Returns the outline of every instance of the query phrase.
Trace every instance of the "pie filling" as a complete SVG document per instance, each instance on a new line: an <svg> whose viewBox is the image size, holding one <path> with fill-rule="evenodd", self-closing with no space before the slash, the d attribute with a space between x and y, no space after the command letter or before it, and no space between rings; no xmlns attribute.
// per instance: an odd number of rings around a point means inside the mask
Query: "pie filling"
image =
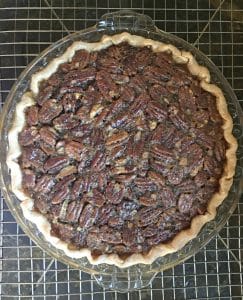
<svg viewBox="0 0 243 300"><path fill-rule="evenodd" d="M168 242L179 232L190 227L191 219L206 212L208 202L219 189L219 181L223 172L227 144L224 138L222 127L223 121L216 107L215 97L201 88L199 80L195 77L183 66L176 64L168 53L154 53L149 47L134 47L126 43L122 43L97 52L77 51L70 62L62 64L50 78L41 82L35 105L28 107L25 112L26 124L19 136L19 141L22 151L19 161L23 176L22 183L25 190L33 199L35 210L46 216L51 225L51 234L68 243L70 249L89 248L93 256L115 253L122 257L137 253L145 254L155 245Z"/></svg>

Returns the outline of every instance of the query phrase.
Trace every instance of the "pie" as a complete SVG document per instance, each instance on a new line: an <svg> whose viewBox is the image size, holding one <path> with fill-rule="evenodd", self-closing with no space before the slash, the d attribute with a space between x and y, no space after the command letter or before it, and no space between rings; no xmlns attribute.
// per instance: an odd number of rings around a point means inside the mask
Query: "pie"
<svg viewBox="0 0 243 300"><path fill-rule="evenodd" d="M12 128L9 133L9 149L7 161L11 173L12 191L20 200L25 218L33 222L48 241L67 255L74 258L87 257L92 264L108 263L121 267L126 267L139 263L151 264L158 257L177 251L197 235L205 223L215 218L217 208L226 197L231 186L235 169L237 143L232 134L232 123L222 91L215 85L210 83L209 71L197 63L192 54L179 50L173 46L126 33L105 37L98 43L75 42L62 54L32 76L29 91L24 94L17 106Z"/></svg>

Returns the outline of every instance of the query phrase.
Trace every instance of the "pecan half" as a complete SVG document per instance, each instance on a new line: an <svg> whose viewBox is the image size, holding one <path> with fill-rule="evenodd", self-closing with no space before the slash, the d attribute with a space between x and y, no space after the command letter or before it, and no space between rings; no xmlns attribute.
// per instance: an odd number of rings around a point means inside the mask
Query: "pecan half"
<svg viewBox="0 0 243 300"><path fill-rule="evenodd" d="M111 147L117 146L122 144L128 140L129 136L127 132L122 130L121 130L107 138L106 142L106 146L110 148Z"/></svg>
<svg viewBox="0 0 243 300"><path fill-rule="evenodd" d="M171 188L169 187L164 187L160 190L159 195L159 203L162 204L165 209L167 209L173 206L176 206L176 199L174 194Z"/></svg>
<svg viewBox="0 0 243 300"><path fill-rule="evenodd" d="M101 232L102 240L107 243L112 244L121 244L122 242L122 237L120 232L114 229L108 227L108 226L104 226L100 228Z"/></svg>
<svg viewBox="0 0 243 300"><path fill-rule="evenodd" d="M111 203L113 204L117 204L120 203L123 198L125 190L124 185L118 183L112 182L110 182L106 188L105 195L106 199Z"/></svg>
<svg viewBox="0 0 243 300"><path fill-rule="evenodd" d="M57 173L59 171L68 164L69 161L67 157L62 155L58 156L56 156L48 158L44 165L44 170L49 173L52 174Z"/></svg>
<svg viewBox="0 0 243 300"><path fill-rule="evenodd" d="M38 140L40 136L36 127L32 126L32 127L25 128L19 135L19 141L20 145L24 146L28 146L29 145L34 144L34 142Z"/></svg>
<svg viewBox="0 0 243 300"><path fill-rule="evenodd" d="M56 179L61 179L67 176L77 173L77 167L73 165L71 165L66 167L65 167L57 174Z"/></svg>
<svg viewBox="0 0 243 300"><path fill-rule="evenodd" d="M183 168L176 166L175 166L170 170L169 171L167 177L168 180L170 184L175 185L177 185L181 183L183 179L184 175L184 171Z"/></svg>
<svg viewBox="0 0 243 300"><path fill-rule="evenodd" d="M97 172L98 172L104 169L106 165L106 153L105 155L104 151L100 151L98 150L95 154L92 161L91 166L91 168Z"/></svg>
<svg viewBox="0 0 243 300"><path fill-rule="evenodd" d="M80 227L84 229L87 228L91 227L95 222L98 216L98 208L93 206L94 205L88 204L83 208L83 209L79 219L79 223Z"/></svg>
<svg viewBox="0 0 243 300"><path fill-rule="evenodd" d="M183 213L189 214L193 203L194 197L194 195L192 194L181 194L178 201L178 207L180 212Z"/></svg>
<svg viewBox="0 0 243 300"><path fill-rule="evenodd" d="M39 94L37 98L37 102L39 105L43 105L43 103L52 97L54 91L54 87L49 85L47 86L40 91Z"/></svg>
<svg viewBox="0 0 243 300"><path fill-rule="evenodd" d="M80 178L75 181L71 190L71 197L74 201L75 200L79 198L81 193L83 189L83 178Z"/></svg>
<svg viewBox="0 0 243 300"><path fill-rule="evenodd" d="M101 113L104 107L100 104L95 104L94 107L93 105L89 114L91 119L95 117Z"/></svg>
<svg viewBox="0 0 243 300"><path fill-rule="evenodd" d="M59 117L55 119L54 120L53 122L55 129L59 130L57 131L69 130L79 125L79 120L75 119L73 114L71 113L65 113L67 114L63 114Z"/></svg>
<svg viewBox="0 0 243 300"><path fill-rule="evenodd" d="M157 222L158 218L163 211L163 209L161 208L156 208L156 209L149 207L144 207L146 208L141 208L136 215L136 217L138 221L138 226L140 227L144 227L152 224Z"/></svg>
<svg viewBox="0 0 243 300"><path fill-rule="evenodd" d="M149 117L153 119L157 120L161 122L165 120L167 116L167 112L166 111L160 103L155 101L149 101L147 106L146 111Z"/></svg>
<svg viewBox="0 0 243 300"><path fill-rule="evenodd" d="M29 190L34 188L36 183L36 175L32 170L28 169L24 169L23 171L23 175L22 182L23 186Z"/></svg>
<svg viewBox="0 0 243 300"><path fill-rule="evenodd" d="M154 191L156 190L156 186L153 180L152 180L148 177L143 177L139 178L139 177L134 180L134 183L139 192L145 193L147 191Z"/></svg>
<svg viewBox="0 0 243 300"><path fill-rule="evenodd" d="M68 186L64 185L61 189L56 191L53 196L52 199L52 204L58 204L63 202L64 200L69 198L69 194L70 190L69 190Z"/></svg>
<svg viewBox="0 0 243 300"><path fill-rule="evenodd" d="M98 87L101 93L105 99L112 100L113 98L117 98L119 95L119 90L117 86L112 80L111 75L107 72L102 70L102 71L97 72L96 79Z"/></svg>
<svg viewBox="0 0 243 300"><path fill-rule="evenodd" d="M157 145L153 145L150 152L153 157L158 160L162 163L166 164L165 165L173 163L175 160L175 156L173 152L170 150L165 148L165 147L155 144Z"/></svg>
<svg viewBox="0 0 243 300"><path fill-rule="evenodd" d="M157 204L157 199L156 194L150 194L152 195L141 196L138 201L139 201L140 204L146 206L150 207L154 206L154 208Z"/></svg>
<svg viewBox="0 0 243 300"><path fill-rule="evenodd" d="M65 144L65 152L67 155L67 156L76 160L79 161L81 160L81 155L84 150L85 152L85 148L84 145L78 142L72 141L71 141Z"/></svg>
<svg viewBox="0 0 243 300"><path fill-rule="evenodd" d="M98 225L101 225L108 224L108 222L111 217L116 215L115 208L112 204L105 204L105 205L99 208L99 212L97 222Z"/></svg>
<svg viewBox="0 0 243 300"><path fill-rule="evenodd" d="M43 151L33 146L27 146L29 147L24 147L22 151L21 162L22 160L22 165L25 169L26 168L33 166L35 168L39 169L43 167L43 162L46 160L47 156Z"/></svg>
<svg viewBox="0 0 243 300"><path fill-rule="evenodd" d="M68 242L70 242L73 237L74 233L74 228L70 224L56 223L52 223L51 226L51 234L55 236L60 237L61 236L63 241Z"/></svg>
<svg viewBox="0 0 243 300"><path fill-rule="evenodd" d="M37 181L37 183L35 187L35 191L42 194L45 194L51 191L52 187L55 185L55 181L53 177L49 175L42 175Z"/></svg>
<svg viewBox="0 0 243 300"><path fill-rule="evenodd" d="M38 107L35 105L31 106L26 109L26 121L29 126L33 126L38 124Z"/></svg>
<svg viewBox="0 0 243 300"><path fill-rule="evenodd" d="M88 202L94 206L101 207L105 204L106 200L103 194L97 189L93 189L93 190L86 194L86 195L84 198L83 197L84 201Z"/></svg>
<svg viewBox="0 0 243 300"><path fill-rule="evenodd" d="M54 99L50 99L50 100L45 101L40 109L38 117L40 122L45 124L48 123L49 123L62 112L63 108L61 104L59 103Z"/></svg>
<svg viewBox="0 0 243 300"><path fill-rule="evenodd" d="M165 179L162 175L158 173L153 171L149 171L148 173L148 177L152 179L155 184L159 187L163 187L165 184Z"/></svg>
<svg viewBox="0 0 243 300"><path fill-rule="evenodd" d="M67 86L77 86L85 84L90 82L94 80L96 72L95 73L95 68L89 67L91 68L87 68L80 70L73 70L68 73L64 76L64 80Z"/></svg>
<svg viewBox="0 0 243 300"><path fill-rule="evenodd" d="M88 65L89 61L90 53L87 51L82 49L77 51L76 52L72 60L72 64L76 67L74 68L83 69Z"/></svg>
<svg viewBox="0 0 243 300"><path fill-rule="evenodd" d="M55 146L57 139L58 138L57 135L56 131L53 128L49 127L42 127L39 132L40 134L41 139L47 144L53 147Z"/></svg>

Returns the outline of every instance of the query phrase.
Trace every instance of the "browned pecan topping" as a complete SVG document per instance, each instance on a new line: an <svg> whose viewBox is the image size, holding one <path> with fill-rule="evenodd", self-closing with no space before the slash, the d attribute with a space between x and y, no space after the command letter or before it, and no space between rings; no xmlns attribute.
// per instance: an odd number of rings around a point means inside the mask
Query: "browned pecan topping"
<svg viewBox="0 0 243 300"><path fill-rule="evenodd" d="M161 192L159 196L159 200L162 206L167 209L168 208L176 206L176 198L171 187L167 186L169 187L166 187L162 188Z"/></svg>
<svg viewBox="0 0 243 300"><path fill-rule="evenodd" d="M58 190L53 194L52 200L52 204L58 204L63 202L69 195L69 189L67 185L65 185Z"/></svg>
<svg viewBox="0 0 243 300"><path fill-rule="evenodd" d="M120 244L122 243L122 239L121 234L120 232L107 226L102 226L100 229L101 234L102 238L103 241L110 244Z"/></svg>
<svg viewBox="0 0 243 300"><path fill-rule="evenodd" d="M41 105L47 100L50 99L54 92L54 87L50 85L46 84L44 84L40 90L40 91L37 98L37 102L40 106Z"/></svg>
<svg viewBox="0 0 243 300"><path fill-rule="evenodd" d="M49 127L42 127L39 132L40 133L40 137L42 140L42 141L51 146L54 147L56 143L58 136L57 138L57 134L56 132L53 128Z"/></svg>
<svg viewBox="0 0 243 300"><path fill-rule="evenodd" d="M62 240L67 241L65 242L70 242L74 234L75 234L74 229L71 225L67 224L59 223L52 223L51 229L51 233L55 236L60 237L58 236L62 236Z"/></svg>
<svg viewBox="0 0 243 300"><path fill-rule="evenodd" d="M42 175L37 181L37 183L35 187L35 191L38 193L44 194L50 192L55 183L55 181L53 177L49 175Z"/></svg>
<svg viewBox="0 0 243 300"><path fill-rule="evenodd" d="M65 144L65 152L69 157L78 160L76 161L80 161L81 159L81 154L85 149L83 145L83 144L80 143L75 141L71 141Z"/></svg>
<svg viewBox="0 0 243 300"><path fill-rule="evenodd" d="M124 186L125 185L114 182L111 182L107 185L105 195L107 200L111 203L116 204L120 203L123 198L125 190Z"/></svg>
<svg viewBox="0 0 243 300"><path fill-rule="evenodd" d="M73 165L69 165L65 167L57 174L56 179L61 179L67 176L77 173L77 167Z"/></svg>
<svg viewBox="0 0 243 300"><path fill-rule="evenodd" d="M72 60L72 66L73 64L75 68L80 69L84 69L89 63L89 59L90 53L84 50L78 50L75 54Z"/></svg>
<svg viewBox="0 0 243 300"><path fill-rule="evenodd" d="M36 98L36 104L26 109L26 124L19 136L19 142L22 148L22 154L19 160L23 173L23 187L33 197L35 209L46 215L52 227L52 233L68 243L71 250L89 247L93 255L99 255L103 253L116 253L120 255L128 255L132 253L145 253L160 242L167 242L183 229L188 228L193 217L206 212L208 202L219 187L218 181L222 173L227 145L223 137L222 120L217 110L215 98L200 87L199 81L188 72L183 66L175 64L169 54L152 52L148 47L136 48L123 43L98 52L77 51L71 61L60 65L56 73L41 83L39 93Z"/></svg>
<svg viewBox="0 0 243 300"><path fill-rule="evenodd" d="M139 199L139 203L142 205L150 207L150 206L154 206L155 207L157 203L157 195L155 194L150 194L142 196Z"/></svg>
<svg viewBox="0 0 243 300"><path fill-rule="evenodd" d="M106 154L103 152L98 150L95 154L92 161L91 166L91 167L94 171L98 171L98 172L104 169L106 164Z"/></svg>
<svg viewBox="0 0 243 300"><path fill-rule="evenodd" d="M140 227L144 227L157 222L158 220L159 215L163 212L163 209L159 207L155 209L152 207L144 207L139 210L135 217L138 221L138 226Z"/></svg>
<svg viewBox="0 0 243 300"><path fill-rule="evenodd" d="M66 215L65 218L66 222L71 223L77 223L79 218L84 205L84 202L82 201L73 201L68 204Z"/></svg>
<svg viewBox="0 0 243 300"><path fill-rule="evenodd" d="M138 191L138 192L145 193L147 191L152 191L156 190L156 187L155 182L148 177L137 177L134 181L135 186Z"/></svg>
<svg viewBox="0 0 243 300"><path fill-rule="evenodd" d="M34 188L36 183L36 175L32 170L28 169L23 169L23 174L22 183L24 187L30 190Z"/></svg>
<svg viewBox="0 0 243 300"><path fill-rule="evenodd" d="M163 107L159 102L157 102L150 100L152 101L149 101L146 112L147 112L148 116L153 119L158 121L162 121L166 119L167 115L167 113L165 109Z"/></svg>
<svg viewBox="0 0 243 300"><path fill-rule="evenodd" d="M51 205L51 203L50 198L46 195L40 194L35 197L34 208L36 210L42 213L43 214L52 213L53 209L54 209Z"/></svg>
<svg viewBox="0 0 243 300"><path fill-rule="evenodd" d="M26 111L26 121L29 126L37 125L38 123L38 107L34 105L35 106L28 107Z"/></svg>
<svg viewBox="0 0 243 300"><path fill-rule="evenodd" d="M119 90L117 85L113 82L111 76L108 72L104 71L99 71L96 76L97 84L100 92L103 96L105 99L110 100L114 98L118 98L119 94Z"/></svg>
<svg viewBox="0 0 243 300"><path fill-rule="evenodd" d="M38 117L39 121L42 123L49 123L56 117L60 114L63 108L61 104L59 103L54 99L51 99L44 102L39 112Z"/></svg>
<svg viewBox="0 0 243 300"><path fill-rule="evenodd" d="M33 167L37 169L40 168L42 169L43 167L43 163L47 157L45 153L36 146L27 146L29 147L24 147L22 151L21 162L22 167L25 168Z"/></svg>
<svg viewBox="0 0 243 300"><path fill-rule="evenodd" d="M90 204L87 204L84 208L80 216L79 220L79 224L81 228L88 228L94 224L98 216L98 208Z"/></svg>
<svg viewBox="0 0 243 300"><path fill-rule="evenodd" d="M75 112L77 108L78 108L80 104L78 100L80 96L80 94L79 93L74 91L74 93L70 93L70 90L69 93L63 95L61 102L63 106L65 112Z"/></svg>
<svg viewBox="0 0 243 300"><path fill-rule="evenodd" d="M95 77L95 69L93 68L84 68L86 69L78 70L80 69L74 70L73 70L64 75L63 79L66 86L70 87L81 86L86 84L89 82L93 81Z"/></svg>
<svg viewBox="0 0 243 300"><path fill-rule="evenodd" d="M75 119L75 117L70 113L65 113L67 114L63 114L59 117L54 119L53 123L56 130L57 129L58 131L69 130L79 125L79 120Z"/></svg>
<svg viewBox="0 0 243 300"><path fill-rule="evenodd" d="M44 165L44 170L49 173L51 174L55 173L60 170L65 166L68 164L68 158L65 156L53 156L46 160L46 161Z"/></svg>
<svg viewBox="0 0 243 300"><path fill-rule="evenodd" d="M23 130L19 135L19 141L20 145L24 146L28 146L29 145L34 144L34 142L38 140L40 136L38 133L38 129L36 127L32 126L33 127L28 127Z"/></svg>
<svg viewBox="0 0 243 300"><path fill-rule="evenodd" d="M167 178L170 184L173 185L177 185L181 183L183 179L184 175L184 171L182 167L174 166L168 173Z"/></svg>
<svg viewBox="0 0 243 300"><path fill-rule="evenodd" d="M93 189L93 190L86 194L86 196L82 199L85 199L85 201L90 203L95 206L100 207L101 207L105 204L106 200L104 195L97 189Z"/></svg>
<svg viewBox="0 0 243 300"><path fill-rule="evenodd" d="M149 171L148 173L148 177L152 179L156 185L159 185L157 186L161 187L165 185L165 178L160 174L153 171Z"/></svg>
<svg viewBox="0 0 243 300"><path fill-rule="evenodd" d="M192 194L181 194L178 201L178 207L180 212L183 213L190 213L190 209L191 209L194 197L194 195Z"/></svg>
<svg viewBox="0 0 243 300"><path fill-rule="evenodd" d="M169 165L175 162L175 155L173 151L165 148L164 146L159 145L155 145L151 147L151 149L150 153L153 158L159 160L162 164L167 165Z"/></svg>
<svg viewBox="0 0 243 300"><path fill-rule="evenodd" d="M149 91L150 95L153 100L158 101L164 100L168 94L168 89L165 88L167 87L157 84L153 84L155 85L152 85Z"/></svg>

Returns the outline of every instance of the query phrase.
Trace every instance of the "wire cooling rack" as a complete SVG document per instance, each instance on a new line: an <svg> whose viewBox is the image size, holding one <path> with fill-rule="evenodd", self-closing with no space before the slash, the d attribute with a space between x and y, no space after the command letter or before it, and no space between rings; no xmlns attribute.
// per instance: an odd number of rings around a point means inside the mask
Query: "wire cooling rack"
<svg viewBox="0 0 243 300"><path fill-rule="evenodd" d="M132 9L149 15L159 28L175 34L193 44L209 56L221 70L232 86L239 100L243 105L243 8L242 1L212 0L144 0L140 1L130 0L125 1L109 0L14 0L1 0L0 5L0 100L2 105L11 87L21 72L31 60L50 44L70 33L95 24L98 19L105 13L123 8ZM203 249L184 263L157 275L152 284L144 290L122 294L115 292L102 290L90 275L62 264L50 257L33 243L22 231L16 223L1 196L0 205L0 291L1 299L46 299L95 300L122 299L141 300L154 299L242 299L243 291L242 278L243 232L243 200L242 198L235 212L223 230Z"/></svg>

